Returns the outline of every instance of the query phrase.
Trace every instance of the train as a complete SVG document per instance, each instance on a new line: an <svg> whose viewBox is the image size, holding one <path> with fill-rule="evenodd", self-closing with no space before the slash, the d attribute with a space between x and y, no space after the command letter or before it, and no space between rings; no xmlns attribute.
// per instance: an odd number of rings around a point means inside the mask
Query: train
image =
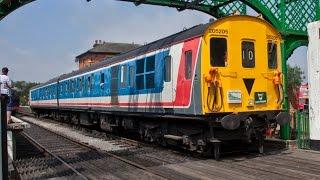
<svg viewBox="0 0 320 180"><path fill-rule="evenodd" d="M282 125L290 121L290 115L283 109L284 95L281 50L282 37L278 31L270 24L262 18L243 15L232 15L211 22L207 24L201 24L105 60L90 67L59 76L30 89L30 106L37 115L45 115L72 123L90 126L96 126L107 132L135 132L143 141L154 142L164 145L174 145L193 151L219 158L221 144L233 142L248 142L255 145L258 151L262 154L266 128L276 123Z"/></svg>

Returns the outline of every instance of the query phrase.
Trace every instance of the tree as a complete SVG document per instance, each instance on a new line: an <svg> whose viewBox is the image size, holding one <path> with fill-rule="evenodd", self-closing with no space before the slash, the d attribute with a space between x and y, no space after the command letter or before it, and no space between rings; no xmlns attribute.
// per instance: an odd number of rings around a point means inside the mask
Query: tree
<svg viewBox="0 0 320 180"><path fill-rule="evenodd" d="M17 81L13 83L14 86L18 91L20 95L20 105L24 106L27 105L28 105L29 96L29 92L31 88L39 84L40 83L30 82L21 81Z"/></svg>
<svg viewBox="0 0 320 180"><path fill-rule="evenodd" d="M298 108L298 101L297 94L299 90L299 88L304 79L305 79L304 74L304 73L300 67L296 66L292 67L293 66L288 65L288 72L287 76L288 78L287 86L288 98L291 105L296 109Z"/></svg>

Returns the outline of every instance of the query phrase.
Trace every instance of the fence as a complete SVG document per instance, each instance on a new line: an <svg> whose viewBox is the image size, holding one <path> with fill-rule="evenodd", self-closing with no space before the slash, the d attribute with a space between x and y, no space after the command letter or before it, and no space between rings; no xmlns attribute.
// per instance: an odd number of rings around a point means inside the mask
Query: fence
<svg viewBox="0 0 320 180"><path fill-rule="evenodd" d="M310 131L309 116L309 112L307 111L297 111L295 114L296 127L297 135L297 145L299 149L310 149Z"/></svg>

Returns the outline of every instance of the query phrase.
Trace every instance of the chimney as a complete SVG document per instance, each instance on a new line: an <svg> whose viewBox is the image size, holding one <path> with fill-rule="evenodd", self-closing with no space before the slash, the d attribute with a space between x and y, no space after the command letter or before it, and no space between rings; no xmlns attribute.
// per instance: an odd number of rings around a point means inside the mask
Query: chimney
<svg viewBox="0 0 320 180"><path fill-rule="evenodd" d="M93 47L95 47L99 45L98 43L98 39L97 41L96 39L93 45Z"/></svg>

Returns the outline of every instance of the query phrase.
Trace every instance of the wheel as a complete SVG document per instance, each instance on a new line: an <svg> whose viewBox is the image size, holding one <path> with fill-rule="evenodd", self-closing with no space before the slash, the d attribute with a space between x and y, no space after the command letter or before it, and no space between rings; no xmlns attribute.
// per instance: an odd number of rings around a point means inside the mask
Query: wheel
<svg viewBox="0 0 320 180"><path fill-rule="evenodd" d="M258 150L259 154L263 154L264 152L264 145L263 141L261 142L259 142L258 145Z"/></svg>
<svg viewBox="0 0 320 180"><path fill-rule="evenodd" d="M213 152L214 158L215 160L219 160L220 158L220 153L221 155L220 150L220 143L215 143L217 144L214 144Z"/></svg>
<svg viewBox="0 0 320 180"><path fill-rule="evenodd" d="M255 143L256 149L257 150L259 154L263 154L264 152L264 139L262 138L258 138L260 139L257 139Z"/></svg>

